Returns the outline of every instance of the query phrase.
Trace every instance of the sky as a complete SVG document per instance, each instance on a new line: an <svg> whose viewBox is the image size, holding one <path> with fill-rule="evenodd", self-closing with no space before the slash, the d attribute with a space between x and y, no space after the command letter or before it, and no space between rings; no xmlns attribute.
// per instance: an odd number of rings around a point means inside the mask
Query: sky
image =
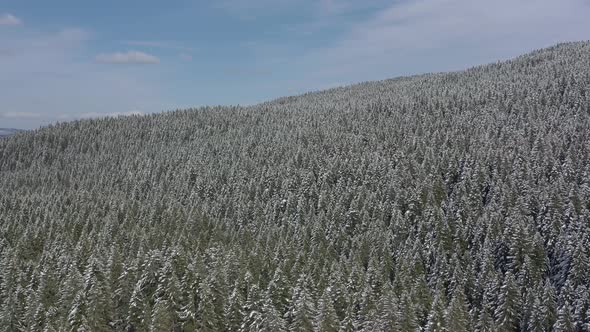
<svg viewBox="0 0 590 332"><path fill-rule="evenodd" d="M512 57L561 42L590 39L590 0L241 0L191 1L113 0L91 1L67 0L1 0L0 5L0 127L31 129L53 123L83 118L140 114L207 105L249 105L280 97L360 82L421 73L459 70Z"/></svg>

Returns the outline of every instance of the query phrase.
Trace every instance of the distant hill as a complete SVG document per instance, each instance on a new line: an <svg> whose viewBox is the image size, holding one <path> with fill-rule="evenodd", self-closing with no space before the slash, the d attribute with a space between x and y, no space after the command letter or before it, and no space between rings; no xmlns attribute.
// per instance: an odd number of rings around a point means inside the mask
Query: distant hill
<svg viewBox="0 0 590 332"><path fill-rule="evenodd" d="M586 331L590 323L590 42L560 44L510 60L450 73L438 73L371 82L283 98L248 107L208 107L142 116L80 120L25 132L0 141L0 326L2 331L437 331Z"/></svg>
<svg viewBox="0 0 590 332"><path fill-rule="evenodd" d="M9 128L0 128L0 137L4 137L9 136L18 132L23 131L19 129Z"/></svg>

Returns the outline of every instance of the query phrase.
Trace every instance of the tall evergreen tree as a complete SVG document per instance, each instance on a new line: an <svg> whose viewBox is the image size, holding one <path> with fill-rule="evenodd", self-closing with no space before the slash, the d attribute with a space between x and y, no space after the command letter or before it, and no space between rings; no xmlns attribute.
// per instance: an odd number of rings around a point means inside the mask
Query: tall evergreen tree
<svg viewBox="0 0 590 332"><path fill-rule="evenodd" d="M435 296L430 312L428 316L425 331L430 332L442 332L447 331L445 318L447 313L446 310L446 301L444 297L444 292L439 291Z"/></svg>
<svg viewBox="0 0 590 332"><path fill-rule="evenodd" d="M314 324L316 331L327 332L338 332L340 323L339 319L334 308L330 288L326 288L324 291L322 296L319 300L316 315L314 319L315 323Z"/></svg>
<svg viewBox="0 0 590 332"><path fill-rule="evenodd" d="M470 331L469 320L469 309L466 302L464 293L462 287L459 285L455 290L452 298L446 312L446 326L448 331L455 331L459 332L464 331Z"/></svg>
<svg viewBox="0 0 590 332"><path fill-rule="evenodd" d="M575 331L574 326L572 314L570 304L566 301L560 308L558 312L557 319L553 327L553 331L558 332L571 332Z"/></svg>
<svg viewBox="0 0 590 332"><path fill-rule="evenodd" d="M302 274L299 278L294 289L289 310L287 314L289 325L289 330L301 332L304 331L313 331L313 318L315 309L313 306L313 300L307 288L307 277Z"/></svg>
<svg viewBox="0 0 590 332"><path fill-rule="evenodd" d="M516 331L518 327L519 321L520 296L513 273L507 272L504 278L504 282L501 287L498 299L498 305L495 314L496 322L500 331Z"/></svg>

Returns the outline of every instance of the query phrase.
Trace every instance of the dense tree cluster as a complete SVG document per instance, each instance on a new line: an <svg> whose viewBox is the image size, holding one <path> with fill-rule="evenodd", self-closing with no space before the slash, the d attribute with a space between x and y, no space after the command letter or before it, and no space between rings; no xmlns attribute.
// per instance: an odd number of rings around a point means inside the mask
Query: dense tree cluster
<svg viewBox="0 0 590 332"><path fill-rule="evenodd" d="M590 42L561 44L511 60L454 73L432 74L367 83L281 99L250 107L207 107L153 115L74 121L0 138L0 331L17 331L590 331Z"/></svg>

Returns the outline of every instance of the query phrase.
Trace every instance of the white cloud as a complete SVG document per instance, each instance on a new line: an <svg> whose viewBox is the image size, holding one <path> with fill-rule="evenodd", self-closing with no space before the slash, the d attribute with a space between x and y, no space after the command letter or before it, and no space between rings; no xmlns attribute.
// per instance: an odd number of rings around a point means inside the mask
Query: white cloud
<svg viewBox="0 0 590 332"><path fill-rule="evenodd" d="M113 117L135 116L137 116L144 115L145 113L140 111L134 110L135 111L121 112L115 112L107 113L93 112L83 113L76 117L80 118L92 118Z"/></svg>
<svg viewBox="0 0 590 332"><path fill-rule="evenodd" d="M56 120L65 121L70 120L74 118L72 114L60 113L54 116Z"/></svg>
<svg viewBox="0 0 590 332"><path fill-rule="evenodd" d="M22 20L18 18L11 14L1 14L0 17L0 25L18 25L22 24Z"/></svg>
<svg viewBox="0 0 590 332"><path fill-rule="evenodd" d="M141 111L137 110L134 110L126 112L121 112L111 113L111 116L138 116L145 115L145 113Z"/></svg>
<svg viewBox="0 0 590 332"><path fill-rule="evenodd" d="M286 13L295 8L299 8L303 5L299 1L293 0L220 0L215 2L216 7L223 10L229 14L244 20L253 20L257 18L264 17L274 16Z"/></svg>
<svg viewBox="0 0 590 332"><path fill-rule="evenodd" d="M153 112L168 109L170 101L166 100L163 95L164 86L157 71L158 67L147 69L130 66L118 67L105 66L91 61L93 49L91 45L93 34L87 31L73 28L52 32L29 30L0 31L1 48L4 55L0 55L0 98L2 102L0 109L0 124L4 127L29 129L54 122L80 118L81 114L94 112L99 114L123 112L140 109L145 112Z"/></svg>
<svg viewBox="0 0 590 332"><path fill-rule="evenodd" d="M169 41L165 41L143 40L129 40L127 41L122 41L121 43L126 45L135 46L154 48L167 49L174 50L187 51L189 52L194 51L194 48L181 45L179 42Z"/></svg>
<svg viewBox="0 0 590 332"><path fill-rule="evenodd" d="M324 17L327 15L340 15L345 13L362 11L363 10L380 8L387 4L391 2L387 0L357 1L359 0L319 0L316 5L319 10L319 14Z"/></svg>
<svg viewBox="0 0 590 332"><path fill-rule="evenodd" d="M179 55L182 60L187 61L191 61L193 60L193 56L187 53L182 53Z"/></svg>
<svg viewBox="0 0 590 332"><path fill-rule="evenodd" d="M96 61L100 63L117 64L156 64L160 63L160 59L156 56L145 53L138 51L130 51L122 53L121 52L105 54L100 54L96 56Z"/></svg>
<svg viewBox="0 0 590 332"><path fill-rule="evenodd" d="M67 28L60 30L57 34L56 38L59 39L66 40L72 42L82 42L87 41L91 38L92 34L88 31L84 29L78 28Z"/></svg>
<svg viewBox="0 0 590 332"><path fill-rule="evenodd" d="M414 1L404 0L385 8L368 20L352 25L342 37L327 46L310 50L298 60L292 60L304 68L305 81L319 82L318 77L323 80L354 81L371 80L428 71L441 71L461 69L474 65L512 57L539 48L550 46L558 42L590 39L590 3L586 0L435 0L422 0ZM324 5L330 7L335 2L325 0Z"/></svg>
<svg viewBox="0 0 590 332"><path fill-rule="evenodd" d="M0 57L5 57L14 56L16 54L15 50L9 49L0 48Z"/></svg>

